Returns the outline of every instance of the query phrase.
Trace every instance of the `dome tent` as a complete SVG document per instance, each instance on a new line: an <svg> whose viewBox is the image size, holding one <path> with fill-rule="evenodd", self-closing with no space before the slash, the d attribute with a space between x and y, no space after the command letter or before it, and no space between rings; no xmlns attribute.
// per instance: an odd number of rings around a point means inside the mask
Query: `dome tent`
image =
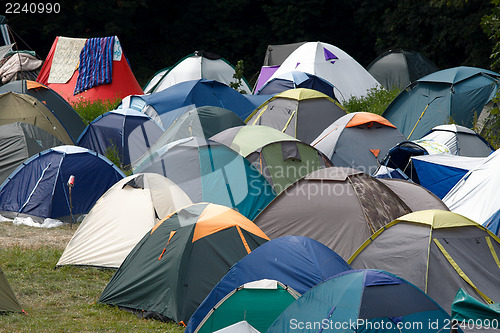
<svg viewBox="0 0 500 333"><path fill-rule="evenodd" d="M228 207L205 203L201 203L185 207L160 222L137 244L111 279L99 299L100 303L115 305L134 310L144 314L148 311L161 319L169 319L179 323L187 323L192 314L210 291L234 263L267 241L268 237L248 219Z"/></svg>
<svg viewBox="0 0 500 333"><path fill-rule="evenodd" d="M125 176L114 164L104 157L81 147L71 146L58 146L44 151L31 157L15 170L0 187L0 213L7 217L28 216L37 220L49 218L57 219L67 222L73 222L76 216L87 214L95 203L108 188ZM75 177L75 183L70 195L70 188L67 183L71 175Z"/></svg>
<svg viewBox="0 0 500 333"><path fill-rule="evenodd" d="M499 298L500 269L497 255L500 251L500 239L479 224L463 216L449 211L431 210L424 210L411 213L396 219L380 230L363 244L348 261L354 269L368 268L381 269L397 275L416 285L449 312L454 299L460 287L488 303Z"/></svg>
<svg viewBox="0 0 500 333"><path fill-rule="evenodd" d="M174 183L161 175L149 173L143 173L126 177L116 183L103 194L85 217L67 245L55 266L75 265L99 267L118 268L128 254L141 239L159 220L192 203L186 194Z"/></svg>
<svg viewBox="0 0 500 333"><path fill-rule="evenodd" d="M0 316L6 312L21 312L23 311L20 304L2 270L0 266Z"/></svg>

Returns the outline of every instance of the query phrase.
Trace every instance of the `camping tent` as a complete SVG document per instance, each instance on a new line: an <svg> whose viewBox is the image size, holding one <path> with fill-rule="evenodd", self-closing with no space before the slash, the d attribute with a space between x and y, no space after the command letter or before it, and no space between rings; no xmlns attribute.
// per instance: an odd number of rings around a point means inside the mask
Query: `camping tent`
<svg viewBox="0 0 500 333"><path fill-rule="evenodd" d="M458 182L447 194L443 199L445 203L452 211L467 217L481 224L496 212L500 206L500 196L498 192L500 188L500 174L498 171L500 167L500 151L497 150L485 159L461 178Z"/></svg>
<svg viewBox="0 0 500 333"><path fill-rule="evenodd" d="M147 95L132 96L122 101L123 107L130 107L135 108L148 115L160 124L164 129L168 129L180 115L197 107L206 106L214 106L227 109L235 113L243 120L254 110L254 105L240 93L224 84L213 80L200 79L183 82L177 84L159 92Z"/></svg>
<svg viewBox="0 0 500 333"><path fill-rule="evenodd" d="M0 93L0 125L8 124L18 122L28 123L38 127L52 135L65 144L75 144L77 137L74 140L69 133L68 128L57 115L53 113L42 103L34 97L27 94L12 92Z"/></svg>
<svg viewBox="0 0 500 333"><path fill-rule="evenodd" d="M386 109L382 115L397 127L410 141L421 138L425 135L434 127L452 122L467 127L472 127L474 119L479 116L484 106L493 98L500 86L499 82L500 74L479 68L469 67L455 67L430 74L416 81L398 95Z"/></svg>
<svg viewBox="0 0 500 333"><path fill-rule="evenodd" d="M427 75L439 70L435 64L418 52L399 49L397 50L390 50L380 55L369 64L366 69L386 90L395 89L403 90L411 83Z"/></svg>
<svg viewBox="0 0 500 333"><path fill-rule="evenodd" d="M324 153L332 162L336 166L350 167L358 169L370 175L376 171L382 160L392 147L403 141L404 137L398 129L383 117L369 112L353 112L343 116L326 128L311 144L311 145Z"/></svg>
<svg viewBox="0 0 500 333"><path fill-rule="evenodd" d="M48 218L58 219L69 222L74 220L76 216L88 213L94 204L106 190L119 180L124 177L123 173L106 158L84 148L73 146L58 146L44 151L31 157L16 169L0 187L0 210L3 216L9 217L22 216L29 216L37 220ZM68 186L70 176L74 176L74 186Z"/></svg>
<svg viewBox="0 0 500 333"><path fill-rule="evenodd" d="M188 111L181 115L175 121L155 143L151 149L154 151L158 147L164 146L171 142L190 137L209 138L224 130L235 127L245 125L243 121L232 111L218 107L212 106L201 106Z"/></svg>
<svg viewBox="0 0 500 333"><path fill-rule="evenodd" d="M216 331L213 333L260 333L259 331L254 328L246 321L240 321L240 322L233 324L229 326Z"/></svg>
<svg viewBox="0 0 500 333"><path fill-rule="evenodd" d="M274 238L287 235L297 235L310 237L328 246L344 258L349 258L362 243L380 228L394 219L411 211L407 204L379 180L354 169L338 167L331 167L314 171L296 182L279 195L253 220L270 238Z"/></svg>
<svg viewBox="0 0 500 333"><path fill-rule="evenodd" d="M447 154L433 154L431 155L411 156L411 162L418 177L419 184L423 186L435 194L442 199L467 172L475 167L485 159L481 157L469 157Z"/></svg>
<svg viewBox="0 0 500 333"><path fill-rule="evenodd" d="M72 38L59 36L55 39L38 77L37 81L56 91L65 99L73 103L84 101L92 102L97 100L120 99L129 95L142 94L143 92L132 71L117 37L89 38Z"/></svg>
<svg viewBox="0 0 500 333"><path fill-rule="evenodd" d="M451 154L472 157L487 157L494 149L487 141L471 129L455 124L449 124L447 125L442 125L434 127L431 132L424 136L421 140L432 140L445 145L449 148Z"/></svg>
<svg viewBox="0 0 500 333"><path fill-rule="evenodd" d="M137 244L111 279L100 297L99 302L123 307L141 312L145 311L154 313L160 318L173 320L178 323L187 323L192 314L210 291L231 267L235 263L268 240L267 236L249 220L232 209L214 204L201 203L188 206L161 221Z"/></svg>
<svg viewBox="0 0 500 333"><path fill-rule="evenodd" d="M314 286L337 274L351 269L349 265L336 253L321 243L310 238L301 236L286 236L273 239L257 248L234 265L212 290L195 312L188 323L185 332L190 333L195 332L214 306L220 302L232 291L238 287L247 283L264 279L276 280L292 288L300 294L304 293Z"/></svg>
<svg viewBox="0 0 500 333"><path fill-rule="evenodd" d="M148 116L136 110L127 108L120 108L101 115L94 120L87 126L78 139L78 145L103 155L110 153L116 153L119 158L120 164L127 167L144 155L160 137L163 133L163 129Z"/></svg>
<svg viewBox="0 0 500 333"><path fill-rule="evenodd" d="M278 66L282 64L290 54L294 52L294 51L307 42L298 42L296 43L283 44L273 45L267 45L266 52L263 64L263 66Z"/></svg>
<svg viewBox="0 0 500 333"><path fill-rule="evenodd" d="M55 91L37 82L28 80L21 80L17 81L11 82L0 87L0 93L8 92L10 91L30 95L40 102L42 102L59 120L64 126L70 136L75 143L85 127L85 124L79 114L73 109L69 103L65 100Z"/></svg>
<svg viewBox="0 0 500 333"><path fill-rule="evenodd" d="M161 175L148 173L129 176L119 181L106 191L87 214L67 245L56 266L71 265L77 265L101 267L118 268L128 254L141 239L159 220L192 203L186 194L174 183Z"/></svg>
<svg viewBox="0 0 500 333"><path fill-rule="evenodd" d="M144 93L153 93L158 92L178 83L188 81L202 79L213 80L229 85L236 83L235 74L235 68L225 59L213 53L202 51L197 51L178 61L174 66L156 73L154 77L148 83L144 89ZM251 93L251 90L244 78L242 78L241 85L238 90L242 90L247 94Z"/></svg>
<svg viewBox="0 0 500 333"><path fill-rule="evenodd" d="M22 310L21 306L14 293L0 266L0 315L5 312L21 312Z"/></svg>
<svg viewBox="0 0 500 333"><path fill-rule="evenodd" d="M202 138L191 137L172 142L147 153L141 163L134 169L134 173L151 172L157 173L167 177L183 189L193 202L209 202L223 205L234 208L248 218L252 220L276 195L274 190L265 178L246 159L229 148L216 142Z"/></svg>
<svg viewBox="0 0 500 333"><path fill-rule="evenodd" d="M62 145L62 142L57 139L52 135L33 125L19 122L12 123L0 126L0 184L4 182L7 177L20 165L28 158L49 148Z"/></svg>
<svg viewBox="0 0 500 333"><path fill-rule="evenodd" d="M474 326L479 330L486 330L499 333L500 329L500 324L498 320L500 317L500 302L487 305L477 300L461 288L457 293L451 308L452 318L459 322L459 327L467 327L467 323L475 323L476 325L470 325L471 329Z"/></svg>
<svg viewBox="0 0 500 333"><path fill-rule="evenodd" d="M458 214L449 211L431 210L424 210L405 215L388 224L365 242L349 260L354 269L368 268L382 269L397 275L414 284L425 292L449 312L457 291L461 288L487 302L500 299L500 267L498 263L498 253L500 253L500 239L480 225Z"/></svg>
<svg viewBox="0 0 500 333"><path fill-rule="evenodd" d="M483 224L483 226L484 226L489 229L489 230L495 234L500 237L500 210L498 210L486 220Z"/></svg>
<svg viewBox="0 0 500 333"><path fill-rule="evenodd" d="M250 114L246 120L246 123L252 125L264 125L272 127L300 140L305 143L309 144L329 125L347 113L336 101L324 94L310 89L302 88L286 90L274 96Z"/></svg>
<svg viewBox="0 0 500 333"><path fill-rule="evenodd" d="M446 331L451 319L449 315L438 304L416 287L407 281L390 273L378 270L355 270L342 273L312 288L293 303L279 316L267 332L272 333L288 332L294 330L302 332L427 332L441 332Z"/></svg>
<svg viewBox="0 0 500 333"><path fill-rule="evenodd" d="M335 100L337 100L334 93L335 87L331 84L315 75L298 71L292 71L290 72L283 73L266 82L256 93L258 95L273 95L290 89L301 88L305 88L319 91Z"/></svg>
<svg viewBox="0 0 500 333"><path fill-rule="evenodd" d="M225 296L221 301L216 304L193 332L200 333L210 333L237 323L244 320L260 332L265 332L278 316L285 309L300 296L296 291L280 282L275 280L265 279L246 283L238 287Z"/></svg>
<svg viewBox="0 0 500 333"><path fill-rule="evenodd" d="M294 52L290 54L276 72L271 76L270 80L283 73L296 70L315 75L325 80L336 87L335 95L342 104L347 101L352 97L362 97L367 95L368 91L372 88L380 87L380 85L370 73L346 52L335 46L326 43L318 42L308 42L297 48Z"/></svg>

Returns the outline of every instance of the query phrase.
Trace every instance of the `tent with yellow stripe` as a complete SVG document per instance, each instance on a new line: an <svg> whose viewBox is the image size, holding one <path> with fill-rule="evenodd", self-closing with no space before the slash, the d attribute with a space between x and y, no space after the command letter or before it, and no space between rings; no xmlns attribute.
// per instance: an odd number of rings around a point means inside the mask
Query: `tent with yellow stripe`
<svg viewBox="0 0 500 333"><path fill-rule="evenodd" d="M201 203L187 206L161 221L149 232L142 239L130 253L108 284L100 297L99 302L119 306L132 311L143 317L153 317L163 320L172 320L178 323L187 323L192 314L218 282L236 262L269 239L255 224L233 209L215 204Z"/></svg>
<svg viewBox="0 0 500 333"><path fill-rule="evenodd" d="M348 261L354 269L370 268L384 270L397 275L416 285L437 302L449 313L453 302L457 293L461 288L485 304L489 304L500 301L500 239L479 224L461 215L449 211L433 210L426 210L407 214L386 225L366 241Z"/></svg>

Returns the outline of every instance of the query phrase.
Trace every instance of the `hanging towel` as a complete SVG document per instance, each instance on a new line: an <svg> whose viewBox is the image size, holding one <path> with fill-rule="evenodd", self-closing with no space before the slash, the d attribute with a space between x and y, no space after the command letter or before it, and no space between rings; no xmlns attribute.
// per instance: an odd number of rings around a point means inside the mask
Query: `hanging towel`
<svg viewBox="0 0 500 333"><path fill-rule="evenodd" d="M78 94L93 87L104 84L111 83L112 79L112 75L113 53L115 41L115 37L105 37L103 38L92 38L88 39L80 54L80 58L79 73L75 87L74 95Z"/></svg>
<svg viewBox="0 0 500 333"><path fill-rule="evenodd" d="M47 83L59 83L63 84L68 82L73 75L77 67L79 59L79 55L86 42L86 39L78 38L58 37L57 42Z"/></svg>

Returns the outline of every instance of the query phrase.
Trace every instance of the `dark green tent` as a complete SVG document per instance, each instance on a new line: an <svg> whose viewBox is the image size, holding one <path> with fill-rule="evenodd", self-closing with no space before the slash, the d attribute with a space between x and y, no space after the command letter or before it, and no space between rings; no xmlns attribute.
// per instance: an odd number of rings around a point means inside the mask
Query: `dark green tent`
<svg viewBox="0 0 500 333"><path fill-rule="evenodd" d="M144 237L129 254L102 293L99 302L119 306L143 315L150 315L161 320L172 320L178 323L187 323L192 314L217 283L233 265L254 249L268 240L267 236L251 221L230 208L213 204L201 203L188 206L161 221Z"/></svg>
<svg viewBox="0 0 500 333"><path fill-rule="evenodd" d="M22 309L8 282L6 278L3 273L2 269L0 267L0 313L5 312L21 312Z"/></svg>

